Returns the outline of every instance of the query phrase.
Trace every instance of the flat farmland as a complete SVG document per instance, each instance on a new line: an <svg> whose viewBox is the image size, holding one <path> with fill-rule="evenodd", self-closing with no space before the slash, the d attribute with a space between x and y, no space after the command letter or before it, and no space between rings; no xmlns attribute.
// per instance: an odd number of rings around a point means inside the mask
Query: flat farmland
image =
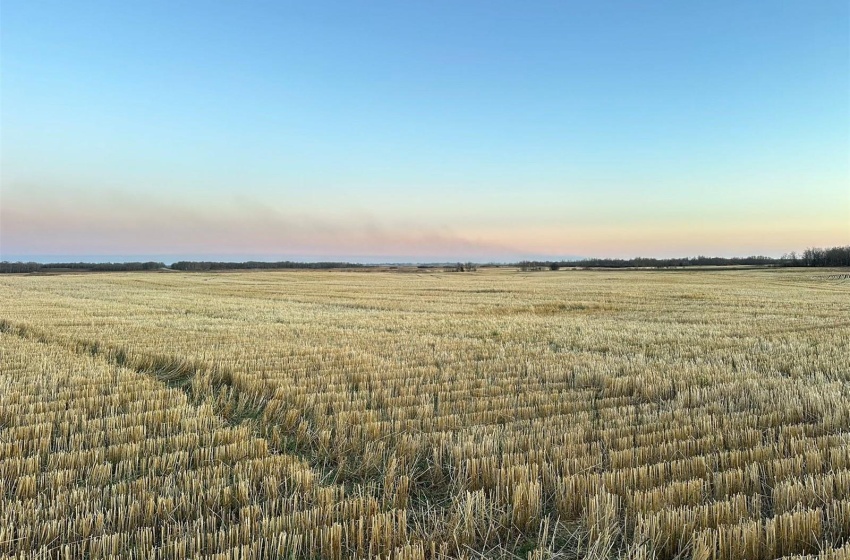
<svg viewBox="0 0 850 560"><path fill-rule="evenodd" d="M850 281L843 272L823 269L560 271L531 272L487 268L472 273L331 271L5 275L0 278L0 558L190 558L219 559L316 558L530 558L741 559L850 558Z"/></svg>

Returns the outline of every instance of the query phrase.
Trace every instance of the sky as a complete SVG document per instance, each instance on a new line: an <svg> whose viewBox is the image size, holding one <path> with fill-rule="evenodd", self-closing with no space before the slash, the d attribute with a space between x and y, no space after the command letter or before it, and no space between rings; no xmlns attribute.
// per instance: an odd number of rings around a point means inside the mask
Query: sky
<svg viewBox="0 0 850 560"><path fill-rule="evenodd" d="M850 5L845 0L673 2L568 1L550 2L450 1L394 2L56 1L4 0L0 6L0 260L217 260L508 261L522 258L777 255L808 246L850 245Z"/></svg>

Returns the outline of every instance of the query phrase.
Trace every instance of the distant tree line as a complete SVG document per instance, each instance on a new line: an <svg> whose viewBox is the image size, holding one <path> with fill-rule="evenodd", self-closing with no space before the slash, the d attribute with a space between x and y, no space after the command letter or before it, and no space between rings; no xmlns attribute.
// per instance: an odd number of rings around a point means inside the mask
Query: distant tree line
<svg viewBox="0 0 850 560"><path fill-rule="evenodd" d="M515 264L525 271L556 270L564 267L611 268L665 268L703 266L789 266L812 267L837 267L850 266L850 245L827 248L809 248L801 253L792 252L777 258L762 256L736 257L729 258L704 256L663 259L638 257L631 259L605 259L593 258L577 260L547 261L522 261ZM180 261L168 266L161 262L87 263L46 263L1 261L0 273L60 272L65 271L146 271L164 269L184 271L238 270L255 269L317 269L368 268L373 265L342 262L296 262L290 261L268 262L255 261L241 262ZM457 272L476 271L478 264L467 262L449 266L446 270Z"/></svg>
<svg viewBox="0 0 850 560"><path fill-rule="evenodd" d="M191 271L228 270L261 269L326 269L349 268L360 268L368 265L341 262L295 262L289 261L271 262L251 261L238 263L238 262L181 261L172 264L170 268L174 270Z"/></svg>
<svg viewBox="0 0 850 560"><path fill-rule="evenodd" d="M58 272L61 271L96 271L100 272L115 271L140 271L157 270L167 266L161 262L136 262L114 263L86 263L82 262L70 263L47 263L25 262L10 262L4 261L0 263L0 273Z"/></svg>
<svg viewBox="0 0 850 560"><path fill-rule="evenodd" d="M698 266L767 265L781 265L780 259L763 256L737 257L730 258L718 257L697 256L693 257L674 258L664 259L638 257L630 259L614 259L592 258L578 260L558 261L524 261L517 264L521 267L530 270L542 270L547 269L556 270L562 267L624 268L640 267L647 268L660 268Z"/></svg>
<svg viewBox="0 0 850 560"><path fill-rule="evenodd" d="M451 272L475 272L479 266L477 264L470 262L463 263L459 262L457 264L447 267L444 271Z"/></svg>
<svg viewBox="0 0 850 560"><path fill-rule="evenodd" d="M792 266L804 266L827 267L850 266L850 246L823 248L808 248L799 256L793 252L782 257L790 262Z"/></svg>
<svg viewBox="0 0 850 560"><path fill-rule="evenodd" d="M645 268L665 268L703 266L785 266L830 267L850 266L850 246L840 246L825 249L819 248L810 248L799 254L792 252L777 258L762 256L734 257L710 257L704 256L662 259L638 257L630 259L606 259L592 258L577 260L549 261L522 261L515 264L523 271L546 270L557 270L563 267L616 268L640 267Z"/></svg>
<svg viewBox="0 0 850 560"><path fill-rule="evenodd" d="M289 261L275 262L261 262L257 261L241 262L180 261L168 266L161 262L90 263L81 262L71 263L54 263L14 262L2 261L0 265L0 273L60 272L65 271L143 271L167 269L186 271L234 270L255 269L323 269L363 267L367 265L341 262L293 262Z"/></svg>

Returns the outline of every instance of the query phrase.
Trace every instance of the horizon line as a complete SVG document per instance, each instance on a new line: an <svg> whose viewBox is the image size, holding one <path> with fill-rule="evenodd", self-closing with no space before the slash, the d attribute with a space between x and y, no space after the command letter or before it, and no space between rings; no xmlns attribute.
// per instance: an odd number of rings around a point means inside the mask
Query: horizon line
<svg viewBox="0 0 850 560"><path fill-rule="evenodd" d="M703 254L669 257L637 255L628 257L613 257L566 255L562 256L546 255L516 255L512 258L477 259L467 258L449 258L441 257L423 258L395 256L368 256L360 255L344 257L340 255L323 257L313 256L288 256L279 258L266 256L261 257L251 256L238 257L234 255L195 255L191 257L180 255L85 255L81 254L67 255L20 255L0 256L0 262L18 264L33 263L45 266L63 264L98 264L161 263L168 267L178 262L235 264L262 263L272 264L280 263L315 264L329 263L368 266L395 265L443 265L461 263L504 265L518 264L524 262L544 262L549 263L595 261L625 261L646 260L665 261L707 259L719 259L728 260L757 258L761 259L780 260L787 259L793 255L802 256L803 251L788 251L779 256L759 254L724 256ZM817 246L808 249L822 249Z"/></svg>

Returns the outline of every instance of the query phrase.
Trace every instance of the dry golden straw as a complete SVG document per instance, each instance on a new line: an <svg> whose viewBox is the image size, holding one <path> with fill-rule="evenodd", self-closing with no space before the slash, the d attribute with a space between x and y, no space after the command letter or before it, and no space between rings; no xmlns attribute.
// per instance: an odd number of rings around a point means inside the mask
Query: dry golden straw
<svg viewBox="0 0 850 560"><path fill-rule="evenodd" d="M484 268L475 273L302 271L234 273L158 273L0 277L0 558L180 559L373 558L416 560L448 558L837 559L850 556L850 284L791 270L659 271L522 271Z"/></svg>

